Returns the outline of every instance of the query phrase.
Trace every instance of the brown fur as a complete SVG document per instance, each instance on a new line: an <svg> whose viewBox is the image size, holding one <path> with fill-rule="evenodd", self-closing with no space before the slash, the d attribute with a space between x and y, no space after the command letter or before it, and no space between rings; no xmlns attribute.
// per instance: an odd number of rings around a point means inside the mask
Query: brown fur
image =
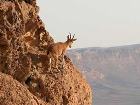
<svg viewBox="0 0 140 105"><path fill-rule="evenodd" d="M67 41L65 42L61 42L55 43L49 46L47 53L49 56L50 54L50 69L51 67L51 59L53 56L55 63L55 67L58 68L57 66L58 58L58 57L62 55L63 57L63 64L64 62L64 54L65 54L67 49L70 47L71 48L72 43L77 39L74 39L74 35L72 39L71 34L67 36Z"/></svg>

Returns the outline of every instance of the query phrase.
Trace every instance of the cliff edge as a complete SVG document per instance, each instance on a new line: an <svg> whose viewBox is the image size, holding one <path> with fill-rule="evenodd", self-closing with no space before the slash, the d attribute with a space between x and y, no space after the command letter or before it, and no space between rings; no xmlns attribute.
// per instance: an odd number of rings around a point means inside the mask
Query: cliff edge
<svg viewBox="0 0 140 105"><path fill-rule="evenodd" d="M92 105L92 94L90 86L88 85L86 81L81 74L77 69L72 63L70 59L65 55L65 67L62 69L61 63L62 59L60 56L59 63L59 70L55 69L49 70L47 51L48 46L53 43L54 43L53 39L46 30L42 21L38 15L39 8L36 4L36 0L0 0L0 58L0 92L1 96L0 101L0 105L17 105L21 104L26 105L80 105ZM20 97L19 101L16 97ZM8 91L9 88L12 91ZM9 97L7 98L4 97Z"/></svg>

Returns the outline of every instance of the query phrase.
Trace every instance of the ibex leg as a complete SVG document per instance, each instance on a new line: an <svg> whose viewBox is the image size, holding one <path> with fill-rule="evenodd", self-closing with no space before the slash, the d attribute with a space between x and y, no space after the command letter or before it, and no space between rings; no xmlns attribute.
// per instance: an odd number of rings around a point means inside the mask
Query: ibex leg
<svg viewBox="0 0 140 105"><path fill-rule="evenodd" d="M57 70L58 68L58 58L56 57L54 58L55 62L55 65L54 65Z"/></svg>
<svg viewBox="0 0 140 105"><path fill-rule="evenodd" d="M51 56L49 59L49 70L51 70L52 66L51 68L52 62Z"/></svg>
<svg viewBox="0 0 140 105"><path fill-rule="evenodd" d="M64 55L62 55L62 68L64 68L65 62Z"/></svg>

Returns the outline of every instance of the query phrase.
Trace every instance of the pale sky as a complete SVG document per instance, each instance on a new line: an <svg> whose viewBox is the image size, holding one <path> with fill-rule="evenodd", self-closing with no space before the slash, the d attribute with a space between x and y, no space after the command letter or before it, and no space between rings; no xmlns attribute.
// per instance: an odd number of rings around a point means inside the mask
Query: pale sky
<svg viewBox="0 0 140 105"><path fill-rule="evenodd" d="M77 41L74 43L73 48L92 47L102 47L119 46L124 45L139 44L140 42L140 0L37 0L38 4L40 7L40 14L41 18L45 24L47 29L55 40L56 42L61 41L65 41L66 37L69 32L76 34Z"/></svg>

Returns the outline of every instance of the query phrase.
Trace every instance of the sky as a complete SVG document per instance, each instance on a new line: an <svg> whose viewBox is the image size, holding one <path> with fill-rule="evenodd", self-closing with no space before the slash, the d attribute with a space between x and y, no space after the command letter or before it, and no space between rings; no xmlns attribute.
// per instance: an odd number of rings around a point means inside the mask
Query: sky
<svg viewBox="0 0 140 105"><path fill-rule="evenodd" d="M54 38L55 42L65 41L68 34L70 31L72 34L76 34L77 41L73 44L73 48L95 47L107 47L118 46L136 44L140 44L140 0L37 0L37 5L40 6L40 10L39 14L44 23L47 30L51 35Z"/></svg>

